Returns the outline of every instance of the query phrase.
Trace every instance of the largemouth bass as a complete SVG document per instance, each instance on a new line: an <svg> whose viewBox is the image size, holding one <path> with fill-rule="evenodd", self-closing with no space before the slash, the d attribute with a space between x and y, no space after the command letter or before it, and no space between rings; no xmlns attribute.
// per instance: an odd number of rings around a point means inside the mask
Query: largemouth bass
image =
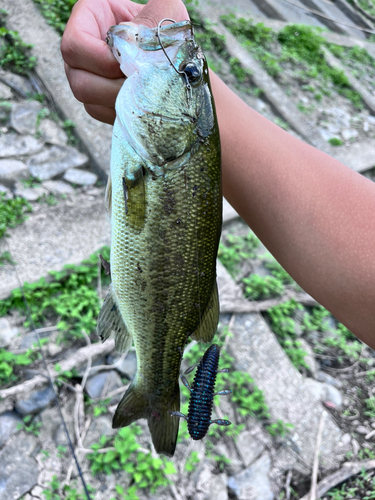
<svg viewBox="0 0 375 500"><path fill-rule="evenodd" d="M107 40L126 78L116 100L116 119L113 132L110 174L106 196L112 231L110 266L112 283L98 319L98 333L103 341L114 333L117 351L127 352L134 338L137 360L137 374L118 406L113 419L113 428L125 427L141 417L147 419L156 452L172 456L176 447L179 419L170 416L170 412L179 411L180 399L178 379L184 347L189 337L205 342L212 341L218 323L219 307L216 279L216 259L221 229L222 207L220 155L220 139L206 61L200 48L196 45L190 20L151 29L144 26L118 25L109 30ZM171 64L162 49L161 43L169 58Z"/></svg>

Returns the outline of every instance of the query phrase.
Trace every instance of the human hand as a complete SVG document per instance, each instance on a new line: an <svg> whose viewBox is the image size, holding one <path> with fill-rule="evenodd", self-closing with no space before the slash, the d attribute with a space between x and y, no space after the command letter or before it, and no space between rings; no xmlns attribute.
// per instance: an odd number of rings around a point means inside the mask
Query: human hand
<svg viewBox="0 0 375 500"><path fill-rule="evenodd" d="M164 18L173 18L178 22L189 18L186 8L181 0L149 0L148 4L144 6L128 0L79 0L73 9L62 39L61 48L62 55L65 62L65 70L72 90L75 97L84 104L86 110L93 118L106 123L113 124L116 116L115 109L115 103L117 95L124 81L124 76L105 41L107 31L111 26L130 21L134 23L154 27Z"/></svg>

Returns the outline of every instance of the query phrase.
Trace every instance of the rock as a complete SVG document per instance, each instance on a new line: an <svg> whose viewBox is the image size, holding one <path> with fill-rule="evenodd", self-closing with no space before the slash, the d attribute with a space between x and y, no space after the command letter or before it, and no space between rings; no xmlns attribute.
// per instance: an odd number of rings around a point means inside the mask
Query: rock
<svg viewBox="0 0 375 500"><path fill-rule="evenodd" d="M40 445L38 439L33 435L29 433L24 432L20 432L16 437L12 439L11 443L6 447L10 448L11 447L21 453L25 456L35 456L40 449Z"/></svg>
<svg viewBox="0 0 375 500"><path fill-rule="evenodd" d="M0 160L0 181L9 187L12 187L15 182L21 179L25 179L29 177L29 172L27 166L24 162L18 160L8 159Z"/></svg>
<svg viewBox="0 0 375 500"><path fill-rule="evenodd" d="M351 442L353 450L354 455L357 456L360 449L360 445L359 445L358 441L353 438Z"/></svg>
<svg viewBox="0 0 375 500"><path fill-rule="evenodd" d="M67 144L68 140L67 134L57 124L57 123L49 119L45 119L41 121L38 130L41 134L43 141L48 144L57 145L63 146Z"/></svg>
<svg viewBox="0 0 375 500"><path fill-rule="evenodd" d="M74 193L74 188L67 183L61 180L55 180L57 181L49 180L42 183L43 187L47 189L50 193L56 196L58 196L70 194Z"/></svg>
<svg viewBox="0 0 375 500"><path fill-rule="evenodd" d="M47 180L63 173L69 168L83 166L88 163L88 157L80 152L76 149L69 146L53 146L30 158L27 163L30 172L32 176L37 177L42 180Z"/></svg>
<svg viewBox="0 0 375 500"><path fill-rule="evenodd" d="M258 442L254 437L250 431L244 431L240 433L236 442L237 443L237 447L243 460L245 467L248 467L254 460L260 456L264 449L264 445Z"/></svg>
<svg viewBox="0 0 375 500"><path fill-rule="evenodd" d="M197 497L203 500L228 500L228 494L226 486L223 482L220 476L213 475L211 471L211 464L205 463L203 468L201 470L196 482L196 488L197 492L201 492L201 495Z"/></svg>
<svg viewBox="0 0 375 500"><path fill-rule="evenodd" d="M357 434L365 435L369 433L370 431L369 429L362 425L359 426L355 429L355 432L359 433Z"/></svg>
<svg viewBox="0 0 375 500"><path fill-rule="evenodd" d="M53 342L49 342L47 347L47 351L49 355L49 356L53 357L59 354L63 351L63 347Z"/></svg>
<svg viewBox="0 0 375 500"><path fill-rule="evenodd" d="M341 131L341 134L344 140L349 141L349 140L358 136L358 132L356 130L352 129L345 129Z"/></svg>
<svg viewBox="0 0 375 500"><path fill-rule="evenodd" d="M272 492L268 475L271 464L270 455L266 453L261 457L250 467L249 467L235 476L230 477L228 481L228 487L236 496L237 500L273 500L274 496Z"/></svg>
<svg viewBox="0 0 375 500"><path fill-rule="evenodd" d="M339 127L340 128L349 128L350 126L351 115L342 109L340 108L332 107L334 108L329 108L324 110L324 114L327 116L332 117L334 120L335 125Z"/></svg>
<svg viewBox="0 0 375 500"><path fill-rule="evenodd" d="M10 103L6 102L0 102L0 124L4 124L3 125L7 124L7 123L9 119L12 107L12 106ZM7 132L7 128L5 128L4 132Z"/></svg>
<svg viewBox="0 0 375 500"><path fill-rule="evenodd" d="M342 406L342 396L339 390L333 386L328 384L324 384L326 391L325 400L334 404L335 408L338 408Z"/></svg>
<svg viewBox="0 0 375 500"><path fill-rule="evenodd" d="M7 412L0 415L0 447L2 447L10 437L18 431L18 425L22 424L22 420L17 413L13 412ZM1 486L0 489L1 491Z"/></svg>
<svg viewBox="0 0 375 500"><path fill-rule="evenodd" d="M9 71L1 71L0 76L0 81L1 81L13 90L17 92L21 97L26 98L30 95L34 93L33 87L30 82L27 78L20 75L15 74Z"/></svg>
<svg viewBox="0 0 375 500"><path fill-rule="evenodd" d="M20 345L20 349L27 349L31 348L34 344L38 346L38 335L34 332L30 332L25 335L22 339ZM44 338L48 337L51 332L42 332L38 334L40 338Z"/></svg>
<svg viewBox="0 0 375 500"><path fill-rule="evenodd" d="M341 439L341 443L345 445L350 443L351 439L351 435L349 433L345 433L342 437Z"/></svg>
<svg viewBox="0 0 375 500"><path fill-rule="evenodd" d="M301 338L299 338L298 341L300 344L300 348L306 352L306 354L304 358L305 363L306 363L311 374L314 378L316 378L317 370L317 365L314 352L312 348L308 342Z"/></svg>
<svg viewBox="0 0 375 500"><path fill-rule="evenodd" d="M137 366L137 360L135 351L129 351L125 358L121 363L116 365L115 369L132 380L136 374ZM108 364L115 364L121 358L121 354L113 354L108 357Z"/></svg>
<svg viewBox="0 0 375 500"><path fill-rule="evenodd" d="M11 327L10 323L9 322L6 318L2 317L1 319L0 317L0 348L3 348L8 346L11 342L14 337L18 334L18 330L15 328Z"/></svg>
<svg viewBox="0 0 375 500"><path fill-rule="evenodd" d="M370 116L367 117L367 121L372 125L375 125L375 116L370 115Z"/></svg>
<svg viewBox="0 0 375 500"><path fill-rule="evenodd" d="M7 100L9 100L13 98L13 93L10 88L6 85L4 83L0 82L0 99Z"/></svg>
<svg viewBox="0 0 375 500"><path fill-rule="evenodd" d="M34 154L40 151L43 147L43 143L34 137L30 135L19 136L18 134L9 133L0 136L0 158L4 158L11 157Z"/></svg>
<svg viewBox="0 0 375 500"><path fill-rule="evenodd" d="M5 200L11 199L13 198L13 194L10 189L5 186L1 184L0 185L0 194L6 195L4 197Z"/></svg>
<svg viewBox="0 0 375 500"><path fill-rule="evenodd" d="M363 130L364 132L368 132L369 130L369 122L367 121L366 120L363 124Z"/></svg>
<svg viewBox="0 0 375 500"><path fill-rule="evenodd" d="M73 184L85 186L89 186L95 184L98 179L97 175L90 172L72 168L70 168L65 172L64 176L64 180L65 180Z"/></svg>
<svg viewBox="0 0 375 500"><path fill-rule="evenodd" d="M55 395L53 390L51 386L47 386L46 388L39 390L31 392L29 398L17 401L15 405L15 410L22 415L26 415L36 413L47 406L54 401Z"/></svg>
<svg viewBox="0 0 375 500"><path fill-rule="evenodd" d="M92 420L88 431L84 440L84 445L86 448L90 448L92 444L99 442L101 435L108 436L117 432L116 430L112 429L112 418L108 416L102 415Z"/></svg>
<svg viewBox="0 0 375 500"><path fill-rule="evenodd" d="M117 372L113 370L109 371L104 371L93 376L88 378L86 384L85 389L91 399L94 399L106 394L118 388L123 386L121 379Z"/></svg>
<svg viewBox="0 0 375 500"><path fill-rule="evenodd" d="M38 465L35 459L24 454L23 451L20 451L10 446L6 446L0 454L0 461L1 465L0 470L0 498L6 500L17 500L34 487L38 481Z"/></svg>
<svg viewBox="0 0 375 500"><path fill-rule="evenodd" d="M12 128L16 130L20 134L26 134L35 135L36 129L38 114L42 108L41 102L36 101L23 101L12 106L11 117L10 123Z"/></svg>
<svg viewBox="0 0 375 500"><path fill-rule="evenodd" d="M325 372L321 371L318 371L315 377L317 381L331 385L339 389L343 387L343 386L342 382L336 379L330 375Z"/></svg>
<svg viewBox="0 0 375 500"><path fill-rule="evenodd" d="M17 182L15 188L14 193L15 195L23 198L29 201L35 201L42 197L43 195L47 195L48 191L44 188L40 186L31 188L24 187L22 184Z"/></svg>

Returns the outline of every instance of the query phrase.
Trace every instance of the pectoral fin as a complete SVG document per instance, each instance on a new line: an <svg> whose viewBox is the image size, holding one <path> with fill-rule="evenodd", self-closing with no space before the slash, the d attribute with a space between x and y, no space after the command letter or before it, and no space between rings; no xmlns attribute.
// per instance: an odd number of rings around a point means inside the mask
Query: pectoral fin
<svg viewBox="0 0 375 500"><path fill-rule="evenodd" d="M201 321L198 327L191 337L193 339L197 341L201 341L206 343L211 342L216 332L218 322L219 318L219 301L217 284L215 279L215 282L212 293L205 311L202 316Z"/></svg>
<svg viewBox="0 0 375 500"><path fill-rule="evenodd" d="M103 342L113 335L115 339L115 347L118 352L124 353L128 351L132 342L132 336L128 331L117 305L113 295L112 285L111 285L108 292L99 314L97 325L97 332L102 342Z"/></svg>

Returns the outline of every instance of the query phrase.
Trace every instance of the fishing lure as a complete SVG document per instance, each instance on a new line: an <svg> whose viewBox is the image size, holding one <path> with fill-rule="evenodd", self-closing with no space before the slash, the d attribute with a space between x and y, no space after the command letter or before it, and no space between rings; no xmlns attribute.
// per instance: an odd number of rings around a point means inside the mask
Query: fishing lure
<svg viewBox="0 0 375 500"><path fill-rule="evenodd" d="M191 394L187 416L178 411L171 411L170 415L187 419L189 433L193 440L201 440L206 434L210 425L214 423L219 425L226 426L231 425L230 421L221 419L211 420L211 416L213 403L213 397L217 395L227 395L233 392L230 390L222 390L214 393L214 389L217 373L227 373L229 369L224 369L218 370L219 359L220 355L220 347L216 344L212 344L206 351L199 364L188 368L181 377L182 382L189 390ZM191 388L185 376L196 368L197 365L197 369L192 387Z"/></svg>

